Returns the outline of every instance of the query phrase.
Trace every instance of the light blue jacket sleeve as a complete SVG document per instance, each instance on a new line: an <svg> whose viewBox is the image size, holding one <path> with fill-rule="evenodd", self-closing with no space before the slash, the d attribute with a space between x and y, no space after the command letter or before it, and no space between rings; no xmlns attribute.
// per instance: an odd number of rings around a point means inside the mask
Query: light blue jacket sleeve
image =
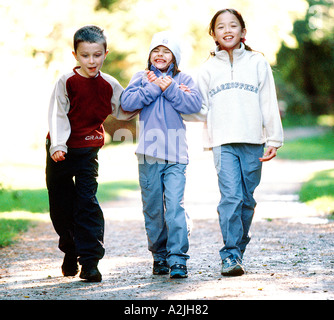
<svg viewBox="0 0 334 320"><path fill-rule="evenodd" d="M146 73L144 71L140 71L134 75L130 82L128 86L124 91L121 97L121 105L124 111L132 111L139 110L149 105L159 97L162 93L160 87L153 83L150 83L147 79Z"/></svg>
<svg viewBox="0 0 334 320"><path fill-rule="evenodd" d="M168 100L173 108L177 111L182 114L190 114L199 112L201 108L202 103L202 99L200 93L191 77L185 74L181 74L179 82L185 84L189 88L191 92L185 92L180 89L178 83L172 78L172 84L163 92L163 96Z"/></svg>

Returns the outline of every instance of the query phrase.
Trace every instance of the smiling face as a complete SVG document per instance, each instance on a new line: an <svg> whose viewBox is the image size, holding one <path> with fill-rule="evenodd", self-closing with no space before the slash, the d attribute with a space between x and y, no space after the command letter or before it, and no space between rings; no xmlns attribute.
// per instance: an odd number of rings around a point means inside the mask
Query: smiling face
<svg viewBox="0 0 334 320"><path fill-rule="evenodd" d="M240 48L240 43L241 39L245 37L246 33L246 29L242 27L240 22L236 16L230 12L226 11L218 16L216 20L212 36L215 42L219 44L220 50L225 50L231 53L235 49Z"/></svg>
<svg viewBox="0 0 334 320"><path fill-rule="evenodd" d="M173 55L171 51L167 48L164 46L158 46L151 51L150 58L150 62L158 69L163 72L166 72L173 61Z"/></svg>
<svg viewBox="0 0 334 320"><path fill-rule="evenodd" d="M103 44L95 42L93 43L87 42L83 41L85 42L80 42L77 48L76 52L72 52L74 56L79 63L81 67L78 72L83 76L89 78L94 78L102 67L104 61L108 52L105 51Z"/></svg>

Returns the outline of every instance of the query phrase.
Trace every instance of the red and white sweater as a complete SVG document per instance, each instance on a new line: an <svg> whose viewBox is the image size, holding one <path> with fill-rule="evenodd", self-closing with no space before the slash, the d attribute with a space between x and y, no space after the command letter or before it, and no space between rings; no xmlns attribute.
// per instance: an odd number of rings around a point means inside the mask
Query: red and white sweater
<svg viewBox="0 0 334 320"><path fill-rule="evenodd" d="M51 140L50 155L57 151L63 151L67 153L68 148L101 147L104 145L104 134L103 122L109 114L120 120L129 120L135 116L134 112L124 112L120 106L120 97L124 89L114 77L101 72L94 78L85 78L77 72L78 66L73 71L60 77L56 84L51 97L48 116L49 124L49 129L48 138Z"/></svg>

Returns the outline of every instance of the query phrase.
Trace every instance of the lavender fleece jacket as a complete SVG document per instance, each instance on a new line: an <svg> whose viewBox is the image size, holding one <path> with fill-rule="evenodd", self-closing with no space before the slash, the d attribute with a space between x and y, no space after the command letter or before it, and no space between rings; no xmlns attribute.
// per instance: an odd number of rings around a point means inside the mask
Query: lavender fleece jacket
<svg viewBox="0 0 334 320"><path fill-rule="evenodd" d="M190 76L181 72L172 78L173 63L166 72L172 79L172 84L163 92L158 85L149 82L144 71L140 71L134 75L121 97L121 102L122 108L126 111L131 111L140 110L139 120L140 122L140 136L136 153L164 160L171 162L187 164L189 161L188 156L186 136L186 129L181 114L190 114L199 112L202 105L202 99L198 89ZM187 85L192 93L184 92L178 87L182 83ZM152 65L151 70L159 77L164 75L159 70Z"/></svg>

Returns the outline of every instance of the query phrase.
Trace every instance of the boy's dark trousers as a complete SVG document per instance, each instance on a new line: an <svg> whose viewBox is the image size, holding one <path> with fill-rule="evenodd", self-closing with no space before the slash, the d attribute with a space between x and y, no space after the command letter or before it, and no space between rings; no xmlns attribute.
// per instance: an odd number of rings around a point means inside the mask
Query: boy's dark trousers
<svg viewBox="0 0 334 320"><path fill-rule="evenodd" d="M51 158L49 152L49 143L47 140L47 150L46 181L49 195L50 215L55 230L59 236L59 249L65 253L77 256L78 260L81 265L97 263L104 255L105 250L103 245L104 227L104 220L103 213L96 198L98 169L98 154L99 148L69 148L64 161L54 162Z"/></svg>

